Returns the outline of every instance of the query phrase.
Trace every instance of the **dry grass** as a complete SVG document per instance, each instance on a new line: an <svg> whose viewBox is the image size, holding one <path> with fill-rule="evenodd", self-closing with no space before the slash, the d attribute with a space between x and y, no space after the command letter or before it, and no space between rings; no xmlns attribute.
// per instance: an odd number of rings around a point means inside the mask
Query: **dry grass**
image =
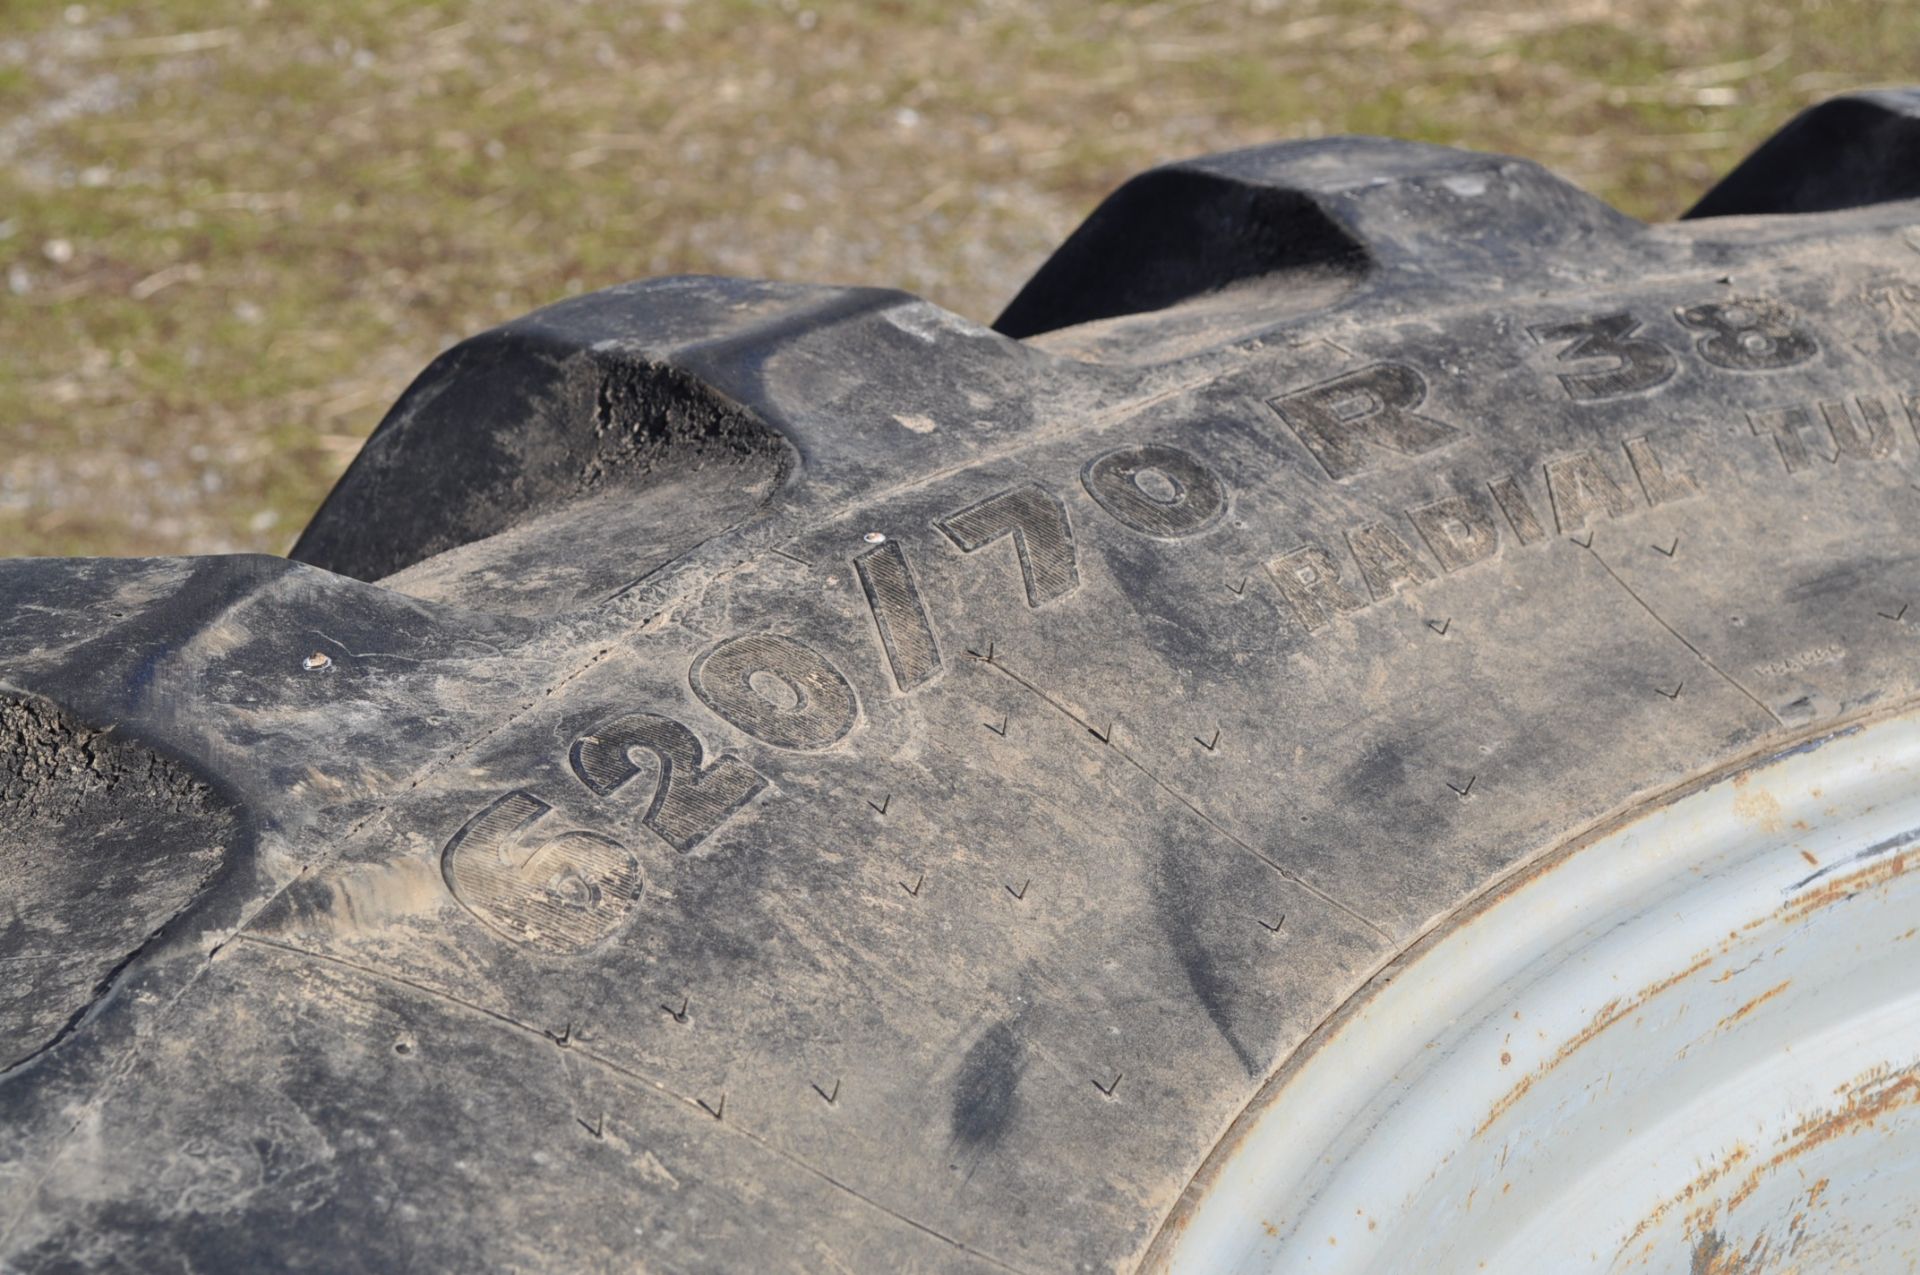
<svg viewBox="0 0 1920 1275"><path fill-rule="evenodd" d="M563 295L649 274L693 271L900 285L987 319L1098 197L1133 171L1167 159L1259 141L1340 132L1382 133L1529 154L1640 215L1670 216L1797 107L1844 89L1913 74L1901 64L1920 43L1920 8L1874 0L1770 5L1743 0L1579 0L1521 12L1462 0L1051 5L1032 0L591 4L553 0L150 0L136 6L0 1L0 553L280 551L408 377L450 341Z"/></svg>

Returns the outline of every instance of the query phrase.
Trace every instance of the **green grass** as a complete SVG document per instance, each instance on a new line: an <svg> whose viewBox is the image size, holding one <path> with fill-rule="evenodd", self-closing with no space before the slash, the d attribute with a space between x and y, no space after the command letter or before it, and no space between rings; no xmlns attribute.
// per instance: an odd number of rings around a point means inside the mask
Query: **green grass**
<svg viewBox="0 0 1920 1275"><path fill-rule="evenodd" d="M650 274L698 271L907 286L974 318L989 318L1096 199L1135 170L1184 155L1290 137L1364 131L1530 155L1639 216L1670 217L1797 108L1850 87L1899 81L1920 38L1920 8L1867 0L1770 6L1719 0L1594 0L1536 12L1435 0L1411 8L1354 0L1294 4L746 3L603 5L505 0L165 0L80 7L44 0L0 1L0 553L141 553L283 548L405 381L449 342L560 296Z"/></svg>

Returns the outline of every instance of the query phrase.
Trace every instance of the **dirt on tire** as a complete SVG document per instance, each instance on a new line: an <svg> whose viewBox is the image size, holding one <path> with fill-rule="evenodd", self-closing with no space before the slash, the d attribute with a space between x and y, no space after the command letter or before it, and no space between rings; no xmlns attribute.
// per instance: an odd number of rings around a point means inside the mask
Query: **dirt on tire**
<svg viewBox="0 0 1920 1275"><path fill-rule="evenodd" d="M1574 837L1699 776L1913 697L1920 594L1920 297L1912 94L1830 103L1793 124L1681 223L1642 225L1524 161L1416 144L1350 138L1246 150L1145 173L1100 207L989 330L899 292L687 277L630 285L550 307L448 351L402 397L286 560L264 557L0 562L0 963L0 1265L8 1269L1123 1270L1141 1262L1226 1131L1306 1039L1422 934Z"/></svg>

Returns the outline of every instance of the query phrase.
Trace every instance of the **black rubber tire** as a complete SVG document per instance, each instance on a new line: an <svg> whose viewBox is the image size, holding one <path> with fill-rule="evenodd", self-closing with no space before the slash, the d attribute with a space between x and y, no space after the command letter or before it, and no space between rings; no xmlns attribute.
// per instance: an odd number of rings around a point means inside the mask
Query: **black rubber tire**
<svg viewBox="0 0 1920 1275"><path fill-rule="evenodd" d="M308 529L293 556L0 563L0 964L0 1266L8 1270L1068 1270L1138 1266L1229 1128L1301 1043L1420 935L1582 831L1713 769L1915 695L1910 600L1920 597L1913 167L1913 96L1874 95L1794 126L1679 225L1646 227L1519 160L1352 138L1238 152L1145 174L1100 208L989 331L900 293L687 278L622 287L558 305L454 348L407 391Z"/></svg>

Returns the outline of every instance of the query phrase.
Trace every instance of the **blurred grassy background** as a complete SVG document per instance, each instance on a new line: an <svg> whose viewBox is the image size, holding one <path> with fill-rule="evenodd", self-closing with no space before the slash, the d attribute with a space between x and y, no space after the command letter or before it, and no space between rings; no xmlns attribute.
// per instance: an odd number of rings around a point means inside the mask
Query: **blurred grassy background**
<svg viewBox="0 0 1920 1275"><path fill-rule="evenodd" d="M1880 0L1572 0L1508 12L1470 0L1052 4L1039 0L776 0L592 4L563 0L155 0L131 5L0 0L0 554L282 551L387 405L433 354L454 340L561 296L647 275L686 271L900 285L986 321L1101 195L1134 171L1161 161L1261 141L1352 131L1447 142L1532 156L1639 216L1671 217L1798 107L1847 88L1919 78L1920 7Z"/></svg>

